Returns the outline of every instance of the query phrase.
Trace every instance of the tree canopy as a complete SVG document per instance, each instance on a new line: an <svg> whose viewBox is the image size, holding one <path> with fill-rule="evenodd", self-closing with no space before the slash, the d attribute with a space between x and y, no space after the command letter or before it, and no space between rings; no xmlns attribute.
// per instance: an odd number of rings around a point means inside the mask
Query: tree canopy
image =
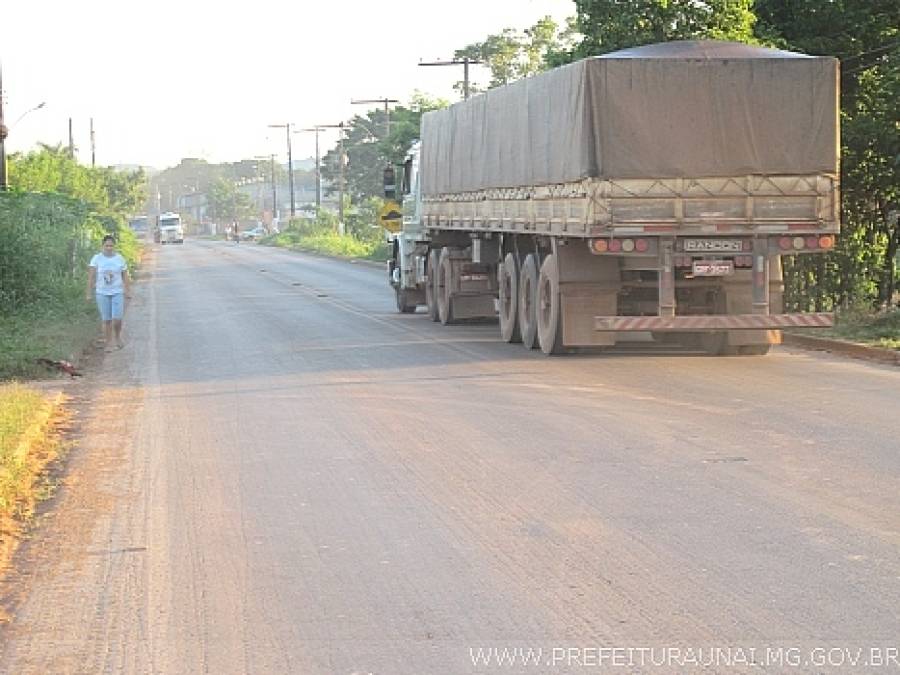
<svg viewBox="0 0 900 675"><path fill-rule="evenodd" d="M400 163L414 140L418 138L421 117L425 112L447 106L447 101L430 98L422 94L416 94L407 106L398 106L390 111L390 135L387 130L387 118L383 108L372 109L363 114L354 116L343 128L343 149L345 157L345 192L354 201L361 201L368 197L383 195L383 171L386 166ZM340 177L339 149L337 145L326 153L322 161L322 177L328 183L326 194L338 193Z"/></svg>

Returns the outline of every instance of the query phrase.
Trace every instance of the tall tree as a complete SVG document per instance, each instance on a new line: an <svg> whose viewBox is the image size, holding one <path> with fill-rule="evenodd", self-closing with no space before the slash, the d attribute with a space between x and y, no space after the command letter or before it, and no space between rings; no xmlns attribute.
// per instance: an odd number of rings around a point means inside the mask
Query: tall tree
<svg viewBox="0 0 900 675"><path fill-rule="evenodd" d="M752 0L576 0L576 25L583 38L571 54L572 60L651 43L689 39L720 39L751 43L756 41L753 31L755 19Z"/></svg>
<svg viewBox="0 0 900 675"><path fill-rule="evenodd" d="M208 208L208 213L211 218L222 221L240 220L254 216L256 209L249 196L237 190L235 183L231 179L217 178L210 183L206 191Z"/></svg>
<svg viewBox="0 0 900 675"><path fill-rule="evenodd" d="M533 75L546 69L551 54L563 53L569 45L572 33L571 27L562 31L554 20L548 16L539 20L532 26L521 31L510 28L505 29L498 33L488 35L483 41L474 43L455 51L454 56L457 60L465 58L479 61L488 67L491 73L491 79L486 88L491 88L504 85L521 78ZM470 92L484 89L478 85L470 83ZM462 90L463 83L459 82L454 85L457 90Z"/></svg>
<svg viewBox="0 0 900 675"><path fill-rule="evenodd" d="M842 168L841 176L843 223L839 246L825 264L801 258L793 262L798 297L803 290L819 305L889 302L896 288L896 255L900 245L900 231L895 214L900 208L900 53L900 6L892 0L757 0L758 34L769 43L811 54L832 55L841 59Z"/></svg>

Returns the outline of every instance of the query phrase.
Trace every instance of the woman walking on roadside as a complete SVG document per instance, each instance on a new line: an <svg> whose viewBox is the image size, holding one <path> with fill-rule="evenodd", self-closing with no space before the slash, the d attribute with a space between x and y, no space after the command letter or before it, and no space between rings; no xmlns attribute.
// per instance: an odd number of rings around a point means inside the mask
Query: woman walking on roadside
<svg viewBox="0 0 900 675"><path fill-rule="evenodd" d="M130 283L126 260L115 251L115 238L111 235L106 235L103 239L101 252L94 255L90 262L88 282L86 297L89 301L93 291L103 325L105 340L105 351L110 352L115 347L121 349L124 345L121 334L126 295L130 298Z"/></svg>

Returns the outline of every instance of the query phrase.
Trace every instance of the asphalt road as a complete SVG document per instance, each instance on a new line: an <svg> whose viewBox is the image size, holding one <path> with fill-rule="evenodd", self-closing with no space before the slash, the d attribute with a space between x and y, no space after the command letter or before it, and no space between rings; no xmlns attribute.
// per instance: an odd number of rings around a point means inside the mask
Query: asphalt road
<svg viewBox="0 0 900 675"><path fill-rule="evenodd" d="M900 369L781 348L763 358L712 358L649 348L551 358L497 341L497 325L439 326L423 315L398 315L383 270L249 245L190 240L182 246L161 247L126 317L127 348L107 356L73 395L81 418L62 486L0 591L13 620L0 631L0 671L12 673L316 673L822 672L900 671Z"/></svg>

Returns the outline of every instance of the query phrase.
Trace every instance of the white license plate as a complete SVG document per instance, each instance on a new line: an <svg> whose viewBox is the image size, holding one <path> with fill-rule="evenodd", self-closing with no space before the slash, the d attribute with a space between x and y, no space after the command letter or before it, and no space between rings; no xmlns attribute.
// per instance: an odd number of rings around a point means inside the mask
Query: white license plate
<svg viewBox="0 0 900 675"><path fill-rule="evenodd" d="M742 240L733 239L687 239L683 241L683 250L686 252L698 252L727 253L740 252L743 250Z"/></svg>
<svg viewBox="0 0 900 675"><path fill-rule="evenodd" d="M694 261L692 265L694 276L702 276L706 277L719 276L725 276L733 274L734 270L732 261Z"/></svg>

